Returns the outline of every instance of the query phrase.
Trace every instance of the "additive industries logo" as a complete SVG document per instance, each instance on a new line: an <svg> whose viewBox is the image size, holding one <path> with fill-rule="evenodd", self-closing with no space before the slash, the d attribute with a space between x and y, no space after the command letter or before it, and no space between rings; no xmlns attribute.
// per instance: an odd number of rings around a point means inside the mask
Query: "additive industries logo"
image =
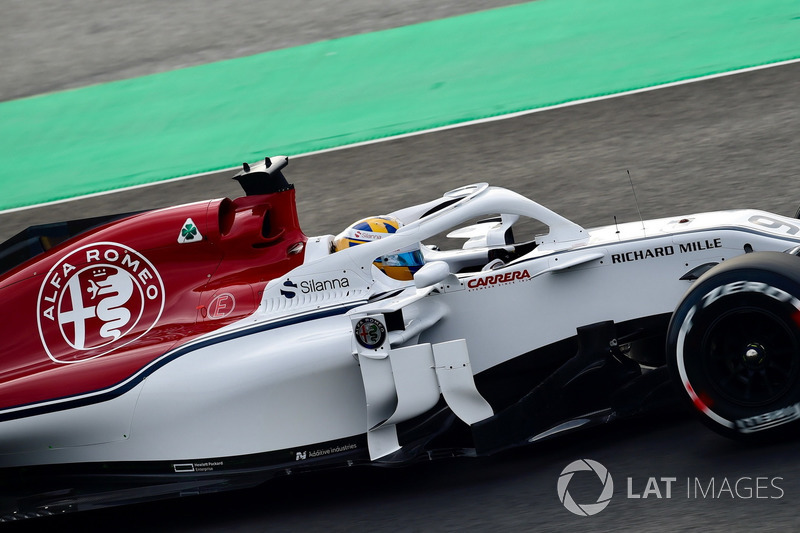
<svg viewBox="0 0 800 533"><path fill-rule="evenodd" d="M158 271L143 255L124 245L112 242L100 242L85 246L71 252L56 263L46 275L39 292L37 303L37 320L41 341L49 357L55 362L64 363L82 362L105 355L142 337L156 324L164 308L164 286Z"/></svg>
<svg viewBox="0 0 800 533"><path fill-rule="evenodd" d="M564 468L559 477L557 485L557 490L560 501L568 511L580 516L592 516L602 511L609 503L613 495L613 480L606 467L596 461L589 459L581 459L572 462ZM591 471L595 473L602 485L602 489L595 503L588 503L580 504L575 501L568 490L568 486L575 473L583 471Z"/></svg>

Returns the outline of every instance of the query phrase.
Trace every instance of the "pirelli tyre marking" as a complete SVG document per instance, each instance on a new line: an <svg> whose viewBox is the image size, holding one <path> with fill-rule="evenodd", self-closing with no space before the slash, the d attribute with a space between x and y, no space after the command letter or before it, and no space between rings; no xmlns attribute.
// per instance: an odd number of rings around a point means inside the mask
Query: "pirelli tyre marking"
<svg viewBox="0 0 800 533"><path fill-rule="evenodd" d="M795 420L800 419L800 402L790 406L756 416L740 419L736 421L736 429L742 433L752 433L781 425Z"/></svg>
<svg viewBox="0 0 800 533"><path fill-rule="evenodd" d="M714 288L703 296L686 314L680 328L676 345L676 362L681 382L694 405L708 417L724 427L735 429L743 433L752 433L787 423L800 418L800 404L795 404L763 414L732 421L721 416L712 410L707 399L695 391L689 380L685 365L684 348L686 337L693 327L693 319L697 312L707 307L722 297L737 293L759 293L781 302L791 304L800 314L800 300L786 291L762 282L748 281L735 281Z"/></svg>

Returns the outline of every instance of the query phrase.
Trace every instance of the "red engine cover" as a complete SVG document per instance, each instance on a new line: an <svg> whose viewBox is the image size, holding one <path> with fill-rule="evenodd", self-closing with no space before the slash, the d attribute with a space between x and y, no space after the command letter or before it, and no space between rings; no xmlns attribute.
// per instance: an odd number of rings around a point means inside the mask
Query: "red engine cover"
<svg viewBox="0 0 800 533"><path fill-rule="evenodd" d="M3 326L4 349L0 365L0 415L12 408L113 389L173 347L253 313L267 282L302 264L306 239L298 224L293 189L271 194L209 201L147 212L110 223L78 236L17 267L0 279L0 322Z"/></svg>

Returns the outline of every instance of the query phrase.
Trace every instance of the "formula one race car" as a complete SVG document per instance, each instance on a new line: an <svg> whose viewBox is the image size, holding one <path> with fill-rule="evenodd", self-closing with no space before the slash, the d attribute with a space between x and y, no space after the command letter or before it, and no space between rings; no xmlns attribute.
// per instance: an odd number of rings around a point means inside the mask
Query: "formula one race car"
<svg viewBox="0 0 800 533"><path fill-rule="evenodd" d="M485 455L592 425L646 412L680 392L713 429L742 439L782 433L800 419L800 223L795 219L753 210L708 213L586 229L509 190L480 183L453 190L431 201L358 222L340 234L306 237L298 226L294 189L281 174L288 158L275 157L244 168L237 176L247 195L235 200L221 199L144 212L31 227L0 246L0 321L5 335L0 371L0 521L151 499L254 485L274 476L318 468L360 464L395 465L442 456Z"/></svg>

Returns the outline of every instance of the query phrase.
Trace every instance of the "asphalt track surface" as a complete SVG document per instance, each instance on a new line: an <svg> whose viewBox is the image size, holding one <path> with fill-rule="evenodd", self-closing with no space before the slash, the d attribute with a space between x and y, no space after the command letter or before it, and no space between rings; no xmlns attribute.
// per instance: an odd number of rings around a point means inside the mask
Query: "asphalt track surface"
<svg viewBox="0 0 800 533"><path fill-rule="evenodd" d="M106 510L10 525L9 531L51 529L65 531L531 531L635 531L694 530L717 531L787 531L799 529L800 472L796 441L749 448L716 436L685 413L676 414L594 430L487 458L450 460L395 470L360 468L278 479L256 489ZM587 227L639 218L625 169L632 173L642 215L647 218L749 206L792 216L800 202L796 176L800 173L800 107L800 65L796 64L531 115L519 118L294 159L286 172L297 188L301 224L308 235L334 233L356 218L428 199L459 185L483 180L519 191ZM31 224L240 194L229 173L0 216L1 239ZM595 517L575 517L559 503L555 484L564 466L583 457L605 464L615 481L614 495L608 507ZM628 498L627 478L631 478L631 494L642 494L650 477L657 478L661 496L666 494L664 478L676 477L670 498ZM725 479L732 488L740 478L740 496L753 489L750 499L719 492ZM715 481L714 498L685 488L688 479L692 488ZM597 488L586 482L586 493L575 492L586 501L597 495Z"/></svg>

